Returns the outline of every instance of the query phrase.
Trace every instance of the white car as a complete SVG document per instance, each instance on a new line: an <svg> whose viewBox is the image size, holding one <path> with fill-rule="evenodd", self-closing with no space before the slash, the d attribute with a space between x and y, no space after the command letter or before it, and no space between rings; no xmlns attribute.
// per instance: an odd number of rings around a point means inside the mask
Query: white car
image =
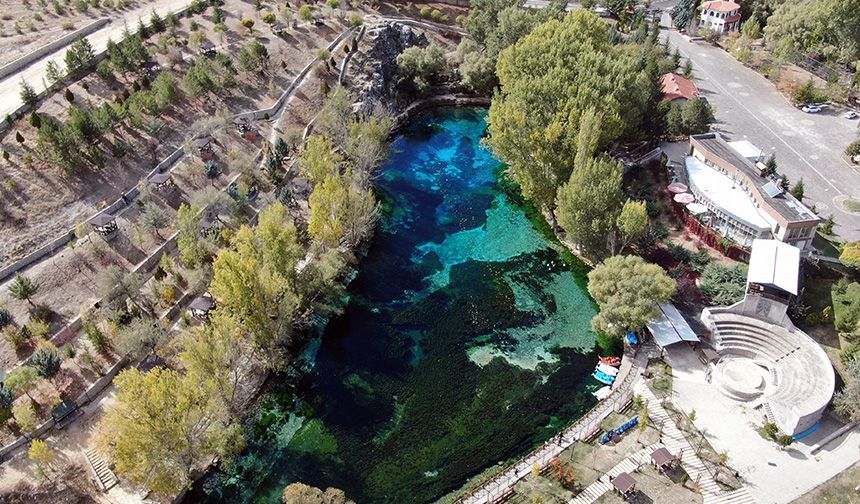
<svg viewBox="0 0 860 504"><path fill-rule="evenodd" d="M802 107L802 111L806 113L817 113L821 112L822 108L817 105L809 104Z"/></svg>
<svg viewBox="0 0 860 504"><path fill-rule="evenodd" d="M859 117L857 112L850 110L852 111L848 111L844 114L844 118L851 120L856 119Z"/></svg>

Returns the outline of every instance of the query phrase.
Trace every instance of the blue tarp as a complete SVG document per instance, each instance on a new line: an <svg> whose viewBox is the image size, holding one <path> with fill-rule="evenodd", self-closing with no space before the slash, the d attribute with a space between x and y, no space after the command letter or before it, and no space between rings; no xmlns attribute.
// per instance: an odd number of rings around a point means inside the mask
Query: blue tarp
<svg viewBox="0 0 860 504"><path fill-rule="evenodd" d="M639 340L636 334L632 331L628 331L626 335L626 339L629 344L633 345L637 345L639 344Z"/></svg>
<svg viewBox="0 0 860 504"><path fill-rule="evenodd" d="M622 434L628 430L638 425L638 415L620 426L606 433L601 439L601 443L604 444L608 443L611 439Z"/></svg>
<svg viewBox="0 0 860 504"><path fill-rule="evenodd" d="M821 427L820 423L815 423L814 425L802 432L792 436L792 439L795 441L803 439L817 430Z"/></svg>
<svg viewBox="0 0 860 504"><path fill-rule="evenodd" d="M615 377L602 372L598 370L595 370L592 376L599 381L607 385L611 385L615 381Z"/></svg>

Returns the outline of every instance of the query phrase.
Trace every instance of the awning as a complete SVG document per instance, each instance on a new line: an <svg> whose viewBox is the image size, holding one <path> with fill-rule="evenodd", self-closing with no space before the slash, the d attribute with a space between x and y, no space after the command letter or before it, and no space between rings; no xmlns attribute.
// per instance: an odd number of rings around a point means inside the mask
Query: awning
<svg viewBox="0 0 860 504"><path fill-rule="evenodd" d="M626 472L622 472L617 475L612 480L613 485L616 490L623 495L625 495L635 490L636 480Z"/></svg>
<svg viewBox="0 0 860 504"><path fill-rule="evenodd" d="M697 215L705 213L708 211L707 207L699 203L692 202L686 205L686 209L693 215Z"/></svg>
<svg viewBox="0 0 860 504"><path fill-rule="evenodd" d="M677 194L684 193L688 191L688 187L684 184L679 182L674 182L669 184L667 188L671 193Z"/></svg>
<svg viewBox="0 0 860 504"><path fill-rule="evenodd" d="M698 337L677 309L670 303L658 303L658 307L660 311L659 316L647 324L648 329L659 346L664 347L684 341L693 342L700 342Z"/></svg>
<svg viewBox="0 0 860 504"><path fill-rule="evenodd" d="M683 204L689 204L694 202L695 198L692 194L688 193L679 193L674 196L673 199L676 202Z"/></svg>

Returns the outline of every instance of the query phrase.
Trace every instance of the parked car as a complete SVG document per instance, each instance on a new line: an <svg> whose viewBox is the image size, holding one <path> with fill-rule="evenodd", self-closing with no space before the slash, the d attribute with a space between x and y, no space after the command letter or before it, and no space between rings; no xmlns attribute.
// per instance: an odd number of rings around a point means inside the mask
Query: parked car
<svg viewBox="0 0 860 504"><path fill-rule="evenodd" d="M850 110L851 111L847 111L844 115L845 118L851 120L856 119L860 117L856 111Z"/></svg>
<svg viewBox="0 0 860 504"><path fill-rule="evenodd" d="M812 104L808 104L802 107L802 111L806 113L817 113L821 112L822 108L820 106Z"/></svg>

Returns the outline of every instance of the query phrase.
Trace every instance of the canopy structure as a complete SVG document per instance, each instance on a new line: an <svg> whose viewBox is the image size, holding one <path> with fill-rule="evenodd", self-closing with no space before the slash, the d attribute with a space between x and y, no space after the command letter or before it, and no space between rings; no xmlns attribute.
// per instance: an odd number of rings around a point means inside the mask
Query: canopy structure
<svg viewBox="0 0 860 504"><path fill-rule="evenodd" d="M698 337L674 305L670 303L658 303L659 314L657 318L649 322L647 326L657 344L662 347L664 347L684 341L691 342L700 342Z"/></svg>
<svg viewBox="0 0 860 504"><path fill-rule="evenodd" d="M105 212L101 212L90 219L89 222L98 233L104 236L111 234L118 229L118 227L114 216Z"/></svg>
<svg viewBox="0 0 860 504"><path fill-rule="evenodd" d="M672 466L676 459L665 447L662 447L652 452L651 457L651 463L661 471Z"/></svg>
<svg viewBox="0 0 860 504"><path fill-rule="evenodd" d="M627 496L631 494L635 491L636 482L635 479L626 472L622 472L617 475L612 480L613 487L623 496Z"/></svg>
<svg viewBox="0 0 860 504"><path fill-rule="evenodd" d="M679 194L684 193L688 191L688 187L684 184L679 182L673 182L666 187L671 193L675 194Z"/></svg>
<svg viewBox="0 0 860 504"><path fill-rule="evenodd" d="M708 211L707 207L699 203L694 202L686 205L686 209L693 215L697 215L705 213Z"/></svg>
<svg viewBox="0 0 860 504"><path fill-rule="evenodd" d="M689 204L694 202L695 198L692 194L688 193L679 193L674 196L673 199L676 202L683 204Z"/></svg>
<svg viewBox="0 0 860 504"><path fill-rule="evenodd" d="M798 287L800 256L800 249L789 244L775 240L755 239L753 243L748 269L747 284L752 283L774 287L794 295L798 295Z"/></svg>

